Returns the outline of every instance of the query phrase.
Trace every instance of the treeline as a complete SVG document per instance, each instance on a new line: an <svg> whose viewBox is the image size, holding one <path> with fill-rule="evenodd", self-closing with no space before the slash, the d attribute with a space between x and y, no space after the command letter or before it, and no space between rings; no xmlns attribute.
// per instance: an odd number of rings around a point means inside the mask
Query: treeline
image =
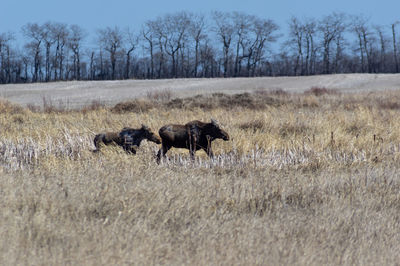
<svg viewBox="0 0 400 266"><path fill-rule="evenodd" d="M333 13L318 19L301 19L293 16L288 23L288 31L285 35L281 33L277 24L271 20L239 12L212 12L209 16L186 12L171 13L146 22L134 31L117 27L100 29L91 38L81 26L50 22L42 24L30 23L23 26L21 30L26 42L17 50L15 32L0 33L0 83L42 82L66 80L158 79L163 78L218 77L241 77L295 75L305 75L366 72L371 73L399 73L397 22L390 25L372 25L368 19L363 16L353 16L342 13ZM89 47L87 43L94 40L95 45Z"/></svg>

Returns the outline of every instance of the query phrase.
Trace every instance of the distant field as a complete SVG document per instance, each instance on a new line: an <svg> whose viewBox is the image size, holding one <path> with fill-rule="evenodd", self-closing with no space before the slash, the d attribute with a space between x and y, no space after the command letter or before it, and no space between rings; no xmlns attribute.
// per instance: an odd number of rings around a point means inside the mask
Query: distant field
<svg viewBox="0 0 400 266"><path fill-rule="evenodd" d="M400 90L396 90L397 75L359 75L362 81L355 82L357 75L301 78L283 78L285 86L273 79L236 79L201 81L191 89L186 86L196 81L164 81L82 82L23 85L16 86L14 99L23 99L23 88L30 89L26 98L32 101L37 96L38 105L51 98L54 104L47 102L45 108L33 108L34 102L26 102L28 109L0 99L0 265L397 265L400 259ZM154 159L160 145L144 142L135 155L128 154L118 147L108 146L93 154L93 138L97 132L119 130L126 126L135 127L145 124L155 131L167 123L184 123L195 119L207 121L214 117L230 135L230 141L215 140L212 145L216 158L211 161L202 150L197 152L195 161L191 161L187 150L172 149L159 166ZM41 95L44 86L73 101L84 83L90 86L85 98L95 91L99 98L117 91L124 102L111 106L90 102L79 110L69 110L47 95ZM212 87L225 88L227 93L192 96ZM185 98L174 98L163 89L169 89L174 93L191 91ZM142 99L128 100L123 91L135 91ZM325 81L330 78L337 80L332 83L305 83L307 79ZM12 99L11 86L1 86L2 91ZM345 87L346 81L352 78L354 87ZM141 83L159 85L136 87L132 85ZM294 87L299 80L305 81L302 86ZM255 92L236 95L243 90ZM210 87L201 86L205 81Z"/></svg>
<svg viewBox="0 0 400 266"><path fill-rule="evenodd" d="M113 81L84 81L7 85L0 85L0 97L25 106L30 105L43 106L44 102L69 108L79 108L95 101L108 105L112 105L125 100L146 96L150 92L169 90L174 97L184 97L207 93L222 92L230 94L263 89L269 90L282 89L289 92L302 92L313 87L323 87L331 89L337 89L344 92L353 91L371 91L400 89L400 74L340 74L338 75L327 75L303 77L230 78L226 79L217 78L213 79L139 80Z"/></svg>

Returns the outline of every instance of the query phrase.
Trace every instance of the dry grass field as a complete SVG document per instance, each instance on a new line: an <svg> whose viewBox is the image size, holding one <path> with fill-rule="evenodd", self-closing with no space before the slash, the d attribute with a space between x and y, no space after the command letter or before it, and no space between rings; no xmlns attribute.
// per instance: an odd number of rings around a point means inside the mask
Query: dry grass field
<svg viewBox="0 0 400 266"><path fill-rule="evenodd" d="M93 100L108 106L112 106L127 99L146 97L148 93L156 93L160 91L171 91L172 96L181 98L201 94L205 95L215 93L235 94L247 92L252 92L262 89L272 90L281 89L291 93L302 93L313 87L321 87L338 90L342 92L366 92L388 90L397 90L400 86L400 74L363 74L341 74L302 76L280 77L229 78L208 78L137 80L90 81L67 81L39 83L5 84L0 85L0 97L26 107L30 105L41 106L48 104L66 107L70 109L78 109L90 104Z"/></svg>
<svg viewBox="0 0 400 266"><path fill-rule="evenodd" d="M154 95L109 107L93 104L77 111L62 110L48 105L45 109L20 107L0 100L0 265L151 265L155 264L234 265L394 265L400 261L400 91L358 92L343 94L332 89L314 88L303 93L290 93L280 90L231 95L217 94L176 99ZM166 123L183 123L195 119L207 121L214 117L231 136L231 141L216 140L213 144L215 159L209 160L203 151L199 151L194 162L190 160L188 151L173 148L159 166L154 157L160 145L145 142L134 156L117 147L107 146L98 153L92 153L94 134L103 131L117 131L125 126L138 127L143 123L156 131Z"/></svg>

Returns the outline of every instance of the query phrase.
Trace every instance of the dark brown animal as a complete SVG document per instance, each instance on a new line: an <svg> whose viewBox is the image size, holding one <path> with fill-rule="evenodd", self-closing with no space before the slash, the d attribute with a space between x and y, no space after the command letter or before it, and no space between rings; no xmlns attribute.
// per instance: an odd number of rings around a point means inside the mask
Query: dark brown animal
<svg viewBox="0 0 400 266"><path fill-rule="evenodd" d="M168 150L172 147L189 149L192 160L197 149L203 149L211 159L213 157L213 153L211 144L213 140L218 139L229 140L229 134L221 128L215 120L211 119L211 123L206 123L195 120L183 125L172 124L163 126L159 131L159 134L162 140L162 146L157 155L157 162L159 163L162 157L164 157Z"/></svg>
<svg viewBox="0 0 400 266"><path fill-rule="evenodd" d="M128 127L123 128L120 132L111 132L101 133L95 136L94 140L94 144L97 149L93 151L97 153L100 149L100 146L103 144L107 145L111 144L115 144L121 146L125 151L130 152L136 154L136 150L140 145L141 141L145 139L159 144L161 143L161 139L154 133L153 133L151 129L144 125L140 129L126 128Z"/></svg>

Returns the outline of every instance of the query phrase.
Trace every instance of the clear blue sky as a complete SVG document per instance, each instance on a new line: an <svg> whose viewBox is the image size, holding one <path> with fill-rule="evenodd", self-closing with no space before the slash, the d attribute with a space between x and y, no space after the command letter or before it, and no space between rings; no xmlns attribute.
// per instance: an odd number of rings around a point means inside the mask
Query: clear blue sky
<svg viewBox="0 0 400 266"><path fill-rule="evenodd" d="M0 0L0 34L11 30L21 36L21 27L28 23L37 23L41 24L47 21L58 22L69 24L76 24L87 30L90 39L94 39L96 29L117 26L124 28L128 26L134 29L139 29L142 23L149 19L153 19L160 15L181 11L201 12L207 14L212 10L227 11L240 11L273 20L283 29L281 33L286 34L285 30L287 22L291 16L319 18L334 12L343 12L353 15L364 15L371 18L372 23L382 25L388 25L400 19L400 0L298 0L190 0L152 0L70 0L66 1L54 0Z"/></svg>

